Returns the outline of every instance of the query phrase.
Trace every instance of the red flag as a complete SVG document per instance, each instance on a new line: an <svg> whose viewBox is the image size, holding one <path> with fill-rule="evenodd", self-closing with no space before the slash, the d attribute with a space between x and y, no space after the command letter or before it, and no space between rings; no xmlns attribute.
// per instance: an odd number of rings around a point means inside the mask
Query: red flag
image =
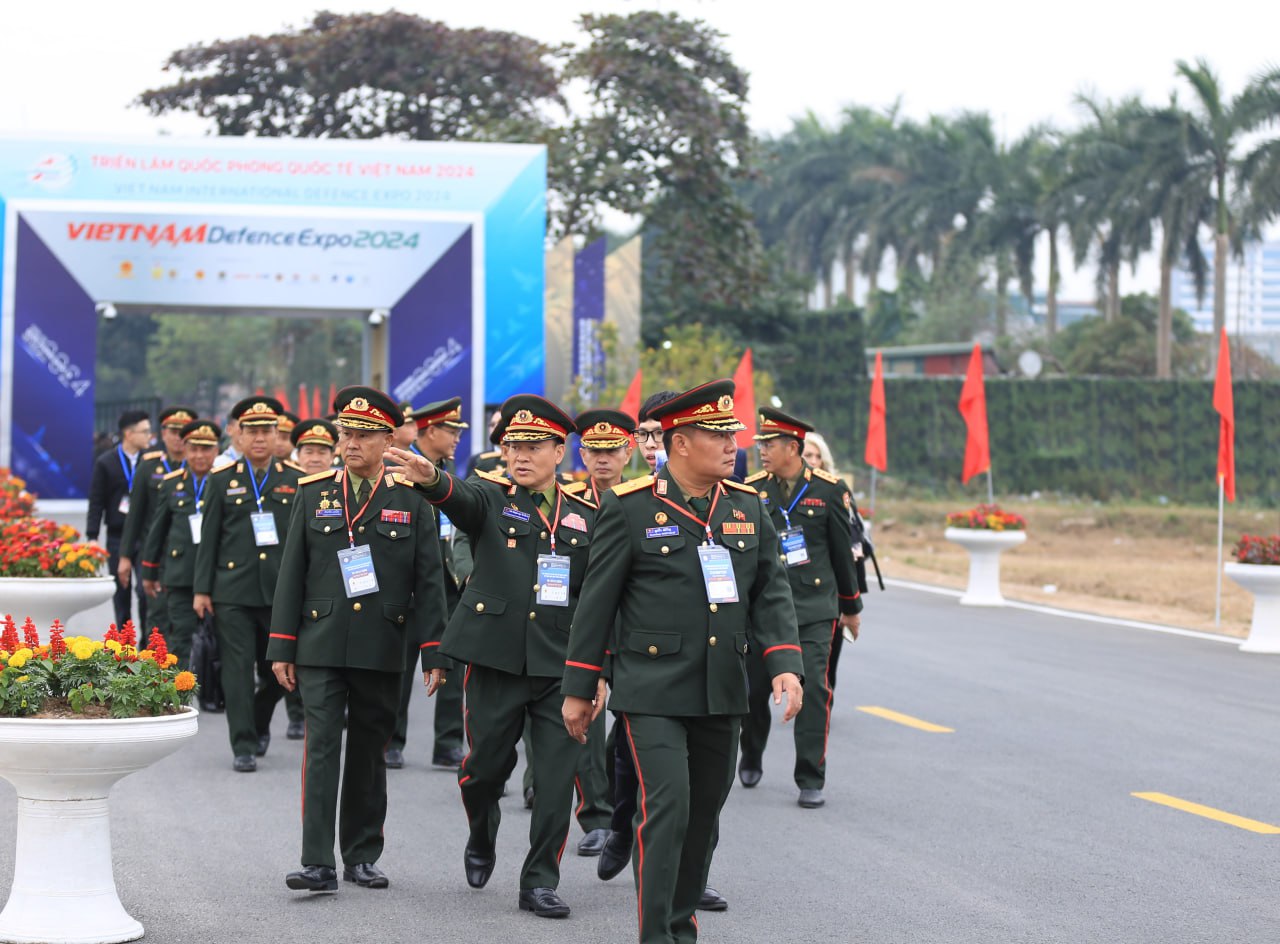
<svg viewBox="0 0 1280 944"><path fill-rule="evenodd" d="M329 386L328 401L327 400L328 407L326 413L314 418L321 418L328 413L337 412L334 406L337 396L337 388L335 383L331 381Z"/></svg>
<svg viewBox="0 0 1280 944"><path fill-rule="evenodd" d="M316 385L312 390L312 397L311 418L322 418L325 414L322 408L320 386Z"/></svg>
<svg viewBox="0 0 1280 944"><path fill-rule="evenodd" d="M277 385L274 389L273 395L283 406L287 412L292 412L285 388L281 385Z"/></svg>
<svg viewBox="0 0 1280 944"><path fill-rule="evenodd" d="M979 345L975 343L969 363L958 406L967 428L967 437L962 482L967 484L970 479L990 468L989 440L984 381L983 359Z"/></svg>
<svg viewBox="0 0 1280 944"><path fill-rule="evenodd" d="M737 419L748 427L736 434L736 441L739 448L750 449L754 442L753 437L755 433L757 420L755 400L752 349L747 347L732 378L735 385L735 403L734 412Z"/></svg>
<svg viewBox="0 0 1280 944"><path fill-rule="evenodd" d="M882 361L882 353L876 352L875 366L870 397L870 409L864 458L867 464L885 473L887 467L886 418L886 405Z"/></svg>
<svg viewBox="0 0 1280 944"><path fill-rule="evenodd" d="M638 417L639 410L642 402L642 370L638 369L621 403L620 411L634 418Z"/></svg>
<svg viewBox="0 0 1280 944"><path fill-rule="evenodd" d="M1230 501L1235 501L1234 424L1234 413L1229 344L1227 334L1224 327L1219 344L1219 354L1213 394L1213 407L1220 417L1217 468L1217 474L1223 485L1225 496Z"/></svg>
<svg viewBox="0 0 1280 944"><path fill-rule="evenodd" d="M306 387L305 383L299 383L298 388L298 395L297 402L298 408L296 412L299 417L304 420L313 418L309 411L309 404L307 396Z"/></svg>

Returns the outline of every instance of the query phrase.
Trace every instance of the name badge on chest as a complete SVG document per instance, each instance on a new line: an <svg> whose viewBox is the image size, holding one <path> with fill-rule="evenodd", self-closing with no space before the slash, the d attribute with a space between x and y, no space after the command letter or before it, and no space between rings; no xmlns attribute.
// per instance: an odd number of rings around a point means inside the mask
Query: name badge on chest
<svg viewBox="0 0 1280 944"><path fill-rule="evenodd" d="M536 600L539 605L567 607L569 603L570 575L570 560L566 556L550 554L540 554L537 559L538 569L538 588Z"/></svg>
<svg viewBox="0 0 1280 944"><path fill-rule="evenodd" d="M455 533L455 526L443 511L438 511L439 519L439 535L442 540L451 540Z"/></svg>
<svg viewBox="0 0 1280 944"><path fill-rule="evenodd" d="M118 506L118 513L126 515L129 513L130 505L129 495L127 494L120 499Z"/></svg>
<svg viewBox="0 0 1280 944"><path fill-rule="evenodd" d="M279 545L279 540L274 515L270 512L257 512L250 515L256 547Z"/></svg>
<svg viewBox="0 0 1280 944"><path fill-rule="evenodd" d="M376 593L379 588L369 545L362 545L338 550L337 555L346 596L350 598Z"/></svg>
<svg viewBox="0 0 1280 944"><path fill-rule="evenodd" d="M809 563L810 559L807 549L804 533L801 528L791 528L781 532L780 536L782 548L788 568Z"/></svg>
<svg viewBox="0 0 1280 944"><path fill-rule="evenodd" d="M731 555L727 549L719 545L710 544L697 547L708 603L727 603L738 602L739 598Z"/></svg>
<svg viewBox="0 0 1280 944"><path fill-rule="evenodd" d="M203 518L203 514L198 512L188 517L188 522L190 527L191 543L196 546L200 543Z"/></svg>

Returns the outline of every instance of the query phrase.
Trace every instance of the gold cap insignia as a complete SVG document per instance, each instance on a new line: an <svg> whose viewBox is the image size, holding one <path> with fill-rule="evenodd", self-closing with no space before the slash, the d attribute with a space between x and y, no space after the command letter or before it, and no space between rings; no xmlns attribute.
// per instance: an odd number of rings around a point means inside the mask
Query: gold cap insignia
<svg viewBox="0 0 1280 944"><path fill-rule="evenodd" d="M532 422L534 418L532 412L527 409L522 409L515 414L513 418L513 422L523 424L527 424Z"/></svg>
<svg viewBox="0 0 1280 944"><path fill-rule="evenodd" d="M362 397L354 397L349 404L349 409L362 412L369 410L369 404L368 400Z"/></svg>
<svg viewBox="0 0 1280 944"><path fill-rule="evenodd" d="M250 405L246 412L258 414L269 413L273 412L271 408L266 402L259 401Z"/></svg>
<svg viewBox="0 0 1280 944"><path fill-rule="evenodd" d="M606 421L601 421L594 425L594 430L597 434L604 435L610 434L613 430L612 425Z"/></svg>
<svg viewBox="0 0 1280 944"><path fill-rule="evenodd" d="M734 401L731 395L725 394L719 398L717 405L718 409L722 411L731 411L734 406Z"/></svg>

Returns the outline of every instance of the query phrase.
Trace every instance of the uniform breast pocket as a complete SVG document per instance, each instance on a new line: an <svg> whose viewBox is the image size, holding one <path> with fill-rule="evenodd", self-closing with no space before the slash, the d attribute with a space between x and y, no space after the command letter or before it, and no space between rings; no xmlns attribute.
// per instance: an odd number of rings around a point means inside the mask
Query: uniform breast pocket
<svg viewBox="0 0 1280 944"><path fill-rule="evenodd" d="M333 602L332 598L313 598L303 601L303 618L313 622L327 617L332 613Z"/></svg>
<svg viewBox="0 0 1280 944"><path fill-rule="evenodd" d="M506 600L491 594L481 592L469 587L463 593L459 606L476 614L488 616L499 616L504 613L507 606Z"/></svg>
<svg viewBox="0 0 1280 944"><path fill-rule="evenodd" d="M384 538L390 541L404 541L412 536L411 526L407 524L383 522L376 522L375 530Z"/></svg>
<svg viewBox="0 0 1280 944"><path fill-rule="evenodd" d="M285 509L291 509L296 497L296 489L289 488L287 491L282 489L273 489L270 494L270 500L275 504Z"/></svg>
<svg viewBox="0 0 1280 944"><path fill-rule="evenodd" d="M656 659L677 653L681 649L682 635L677 633L654 631L634 630L628 635L627 647L630 651L647 656L651 659Z"/></svg>
<svg viewBox="0 0 1280 944"><path fill-rule="evenodd" d="M565 550L587 548L590 543L590 535L586 532L561 526L556 532L557 548Z"/></svg>
<svg viewBox="0 0 1280 944"><path fill-rule="evenodd" d="M725 534L722 539L725 546L734 552L745 554L753 554L759 546L759 534Z"/></svg>
<svg viewBox="0 0 1280 944"><path fill-rule="evenodd" d="M343 518L338 516L330 516L326 517L311 517L308 521L308 528L315 535L341 534L345 538L345 523Z"/></svg>
<svg viewBox="0 0 1280 944"><path fill-rule="evenodd" d="M643 553L662 557L668 556L677 552L685 546L688 537L682 532L678 532L674 534L654 536L646 536L641 543L641 549Z"/></svg>
<svg viewBox="0 0 1280 944"><path fill-rule="evenodd" d="M532 527L530 522L501 515L497 520L497 526L500 532L508 539L521 539L530 534Z"/></svg>

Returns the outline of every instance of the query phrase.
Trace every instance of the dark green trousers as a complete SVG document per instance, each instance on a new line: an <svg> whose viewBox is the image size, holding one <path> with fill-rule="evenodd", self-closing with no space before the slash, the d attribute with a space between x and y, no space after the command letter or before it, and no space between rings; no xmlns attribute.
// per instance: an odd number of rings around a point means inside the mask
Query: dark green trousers
<svg viewBox="0 0 1280 944"><path fill-rule="evenodd" d="M803 707L793 721L795 745L794 781L800 789L823 789L825 782L826 757L833 692L829 685L828 670L832 643L839 624L834 620L802 625L799 630L804 672ZM741 746L744 763L755 762L759 770L772 723L771 680L765 672L763 660L754 653L748 660L748 675L750 687L750 712L743 720Z"/></svg>
<svg viewBox="0 0 1280 944"><path fill-rule="evenodd" d="M192 645L198 619L192 605L193 595L191 587L168 587L163 593L163 601L159 596L151 601L153 610L157 615L162 611L167 612L167 630L162 630L169 651L179 656L178 668L183 669L188 668Z"/></svg>
<svg viewBox="0 0 1280 944"><path fill-rule="evenodd" d="M459 771L459 784L470 827L470 844L478 850L493 850L501 817L499 802L503 786L516 766L518 744L527 717L530 721L534 758L532 765L535 796L530 825L530 848L521 871L520 889L559 886L559 862L568 838L574 776L582 746L567 735L562 718L561 679L515 675L473 664L465 674L464 687L469 751Z"/></svg>
<svg viewBox="0 0 1280 944"><path fill-rule="evenodd" d="M383 828L387 806L386 775L384 752L395 723L400 674L358 669L304 666L296 667L306 718L303 772L303 821L302 864L335 867L335 825L342 861L349 865L377 862L384 848ZM344 715L346 720L346 752L342 757Z"/></svg>
<svg viewBox="0 0 1280 944"><path fill-rule="evenodd" d="M463 711L462 672L451 672L448 677L448 682L433 695L435 703L433 756L439 756L449 751L463 746ZM419 645L414 641L410 641L406 657L408 667L402 675L396 726L388 747L403 750L407 742L408 712L413 692L424 684L420 663Z"/></svg>
<svg viewBox="0 0 1280 944"><path fill-rule="evenodd" d="M574 815L584 833L596 829L609 827L613 807L611 781L606 765L606 712L602 713L590 727L587 744L582 748L574 779L575 804ZM525 790L533 786L534 757L535 751L530 734L530 726L526 724L523 736L526 764L522 785Z"/></svg>
<svg viewBox="0 0 1280 944"><path fill-rule="evenodd" d="M637 889L640 944L685 944L698 938L694 914L706 884L718 832L718 818L733 781L740 724L737 716L667 717L624 713L623 723L640 782L638 807L634 821L635 849L633 869Z"/></svg>
<svg viewBox="0 0 1280 944"><path fill-rule="evenodd" d="M226 705L228 732L233 754L237 756L254 754L257 749L259 731L267 732L275 705L284 693L265 658L272 607L247 607L221 602L214 602L215 627L222 663L222 683ZM255 668L259 679L255 687Z"/></svg>

